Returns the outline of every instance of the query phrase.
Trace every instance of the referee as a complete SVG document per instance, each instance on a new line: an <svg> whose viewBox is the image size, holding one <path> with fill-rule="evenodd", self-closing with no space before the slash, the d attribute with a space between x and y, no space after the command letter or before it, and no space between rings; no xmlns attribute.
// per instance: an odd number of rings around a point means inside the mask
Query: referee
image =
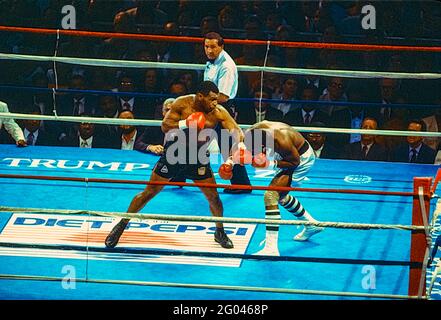
<svg viewBox="0 0 441 320"><path fill-rule="evenodd" d="M234 108L232 103L237 93L238 85L238 72L235 63L228 53L224 49L224 40L218 33L210 32L205 35L204 40L204 50L208 59L204 73L204 81L208 80L214 82L219 89L219 93L218 102L228 110L233 118L236 120L236 114L233 112ZM233 176L231 180L231 184L251 185L245 166L237 164L233 166ZM249 193L253 190L231 189L225 189L223 192L233 194ZM216 129L217 131L219 147L221 145L221 141L220 126L218 125Z"/></svg>

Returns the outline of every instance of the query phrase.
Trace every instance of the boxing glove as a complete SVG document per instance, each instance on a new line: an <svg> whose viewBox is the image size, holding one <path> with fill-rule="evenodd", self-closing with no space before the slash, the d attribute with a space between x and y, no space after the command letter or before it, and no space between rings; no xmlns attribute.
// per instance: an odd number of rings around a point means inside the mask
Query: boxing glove
<svg viewBox="0 0 441 320"><path fill-rule="evenodd" d="M252 160L252 166L256 168L268 168L268 167L270 164L270 162L264 153L260 153L256 155L255 155Z"/></svg>
<svg viewBox="0 0 441 320"><path fill-rule="evenodd" d="M180 129L192 128L200 130L204 129L206 120L204 113L200 112L197 112L193 113L184 120L180 120L178 125Z"/></svg>
<svg viewBox="0 0 441 320"><path fill-rule="evenodd" d="M219 167L219 171L218 172L220 177L225 180L229 180L232 178L233 174L233 166L234 164L231 158L228 159L228 160Z"/></svg>

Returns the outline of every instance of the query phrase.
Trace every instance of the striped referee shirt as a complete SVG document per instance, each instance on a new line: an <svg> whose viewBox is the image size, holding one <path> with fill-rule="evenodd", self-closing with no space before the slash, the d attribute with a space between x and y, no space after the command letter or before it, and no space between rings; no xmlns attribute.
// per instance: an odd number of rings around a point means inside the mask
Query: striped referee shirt
<svg viewBox="0 0 441 320"><path fill-rule="evenodd" d="M220 93L221 93L229 97L229 99L234 99L237 93L238 87L238 75L237 68L235 63L228 53L224 49L213 62L208 60L204 73L204 81L211 81L216 84L219 89Z"/></svg>

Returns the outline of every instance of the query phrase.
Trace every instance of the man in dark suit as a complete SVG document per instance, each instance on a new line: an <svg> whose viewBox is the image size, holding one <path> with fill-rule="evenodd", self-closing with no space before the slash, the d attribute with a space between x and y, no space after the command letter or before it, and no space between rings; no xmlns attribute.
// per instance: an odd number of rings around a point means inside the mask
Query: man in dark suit
<svg viewBox="0 0 441 320"><path fill-rule="evenodd" d="M128 94L123 95L118 98L119 107L119 111L126 110L130 110L134 115L138 119L153 119L154 115L154 108L150 107L144 99L136 96L129 94L136 91L137 87L134 77L128 74L123 74L119 77L118 88L118 92L124 92Z"/></svg>
<svg viewBox="0 0 441 320"><path fill-rule="evenodd" d="M81 92L78 93L62 95L56 105L58 114L64 116L77 116L84 113L92 115L95 114L97 103L96 98L90 95L86 95ZM73 124L68 122L63 122L58 124L57 132L58 140L63 144L67 143L65 140L69 135L71 131L76 130ZM73 75L70 80L69 89L76 90L87 90L87 82L85 77L81 75Z"/></svg>
<svg viewBox="0 0 441 320"><path fill-rule="evenodd" d="M333 128L361 129L363 121L367 116L367 112L363 106L354 105L335 111L330 118L328 125ZM359 142L361 139L361 134L329 134L329 142L333 144L341 153L345 145L349 143Z"/></svg>
<svg viewBox="0 0 441 320"><path fill-rule="evenodd" d="M361 134L361 141L351 143L346 145L344 150L343 157L345 159L354 160L377 161L386 161L388 157L387 158L387 153L385 148L375 142L375 135ZM363 120L361 128L367 130L377 130L378 126L377 121L373 118L368 117Z"/></svg>
<svg viewBox="0 0 441 320"><path fill-rule="evenodd" d="M328 123L329 119L328 115L320 109L309 103L306 101L317 101L319 96L318 89L314 85L310 84L303 88L302 93L301 100L305 101L302 105L301 109L296 109L287 113L284 118L285 122L291 125L296 126L309 126L313 122L317 122Z"/></svg>
<svg viewBox="0 0 441 320"><path fill-rule="evenodd" d="M407 136L407 143L398 146L392 153L391 160L398 162L418 163L425 164L433 164L435 160L436 155L436 151L426 145L423 141L423 137L411 136ZM426 131L426 126L424 121L418 120L411 120L408 125L408 131L413 131L422 132Z"/></svg>
<svg viewBox="0 0 441 320"><path fill-rule="evenodd" d="M260 106L258 101L254 101L253 107L247 103L241 106L238 112L237 118L237 122L241 124L254 124L260 122L264 120L277 121L283 121L283 113L279 110L272 108L269 102L260 101ZM253 94L255 99L270 99L272 95L271 90L268 88L264 87L261 93L260 89L254 90Z"/></svg>
<svg viewBox="0 0 441 320"><path fill-rule="evenodd" d="M305 133L305 137L313 149L315 154L316 158L331 159L339 159L339 154L336 148L335 148L330 144L326 141L327 137L326 133L314 132ZM313 122L310 127L326 127L325 123L319 122Z"/></svg>
<svg viewBox="0 0 441 320"><path fill-rule="evenodd" d="M86 148L110 148L111 144L108 137L103 136L100 130L96 129L95 125L92 123L83 122L75 126L77 127L77 130L71 132L69 136L65 139L63 144L64 146ZM82 114L79 116L86 117L91 117L87 114Z"/></svg>
<svg viewBox="0 0 441 320"><path fill-rule="evenodd" d="M72 116L76 116L84 113L94 115L96 110L97 104L96 98L92 96L80 92L76 93L67 95L60 98L59 109L59 115ZM73 75L70 81L69 89L76 90L85 90L88 88L86 78L81 75Z"/></svg>
<svg viewBox="0 0 441 320"><path fill-rule="evenodd" d="M42 120L35 120L25 119L22 123L23 134L28 146L49 146L56 145L56 140L54 135L50 132L46 130L42 125ZM38 105L35 105L29 109L26 113L37 115L41 115L40 109Z"/></svg>

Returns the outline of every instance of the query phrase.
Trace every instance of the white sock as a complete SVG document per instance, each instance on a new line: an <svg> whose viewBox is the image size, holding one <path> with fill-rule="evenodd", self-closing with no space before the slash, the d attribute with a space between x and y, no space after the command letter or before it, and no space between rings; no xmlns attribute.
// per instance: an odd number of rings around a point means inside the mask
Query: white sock
<svg viewBox="0 0 441 320"><path fill-rule="evenodd" d="M278 231L268 230L266 230L265 247L266 248L277 249L278 247Z"/></svg>

